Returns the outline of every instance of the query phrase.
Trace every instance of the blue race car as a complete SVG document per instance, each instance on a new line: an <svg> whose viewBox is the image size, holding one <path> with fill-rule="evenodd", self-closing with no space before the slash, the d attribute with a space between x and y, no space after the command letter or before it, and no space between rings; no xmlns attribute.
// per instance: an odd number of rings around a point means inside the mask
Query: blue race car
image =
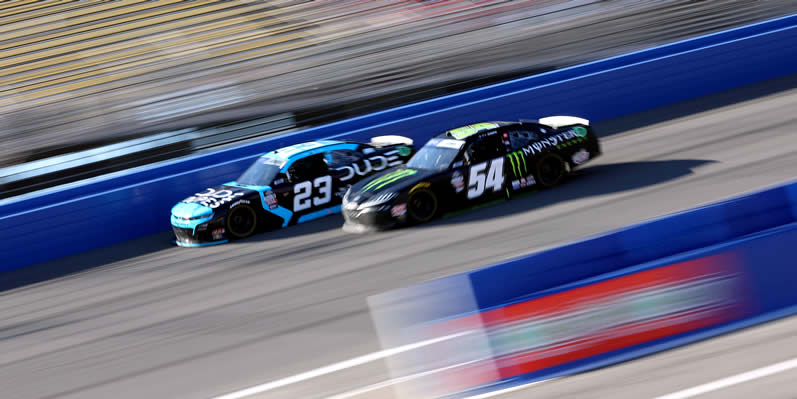
<svg viewBox="0 0 797 399"><path fill-rule="evenodd" d="M281 228L340 212L342 196L351 185L370 175L405 163L414 153L412 139L400 136L375 136L368 144L341 141L325 140L302 143L279 149L262 155L236 180L195 194L178 203L171 209L171 222L178 246L203 246L223 243L229 240L247 237L258 232Z"/></svg>

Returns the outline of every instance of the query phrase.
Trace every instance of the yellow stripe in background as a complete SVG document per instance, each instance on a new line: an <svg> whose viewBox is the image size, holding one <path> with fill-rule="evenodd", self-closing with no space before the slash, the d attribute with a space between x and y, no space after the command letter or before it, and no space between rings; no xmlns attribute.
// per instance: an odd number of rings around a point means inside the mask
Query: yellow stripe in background
<svg viewBox="0 0 797 399"><path fill-rule="evenodd" d="M0 84L14 84L26 80L41 79L47 76L97 65L106 61L120 61L124 58L146 54L150 49L140 49L119 53L123 50L143 46L154 41L165 44L160 48L178 47L196 41L215 39L224 35L240 34L247 30L261 30L270 26L261 21L251 22L251 16L226 18L221 21L208 23L183 29L184 30L161 33L154 37L142 37L138 40L123 41L109 45L54 56L43 60L28 62L13 67L9 66L0 69L0 77L28 72L33 76L12 79L0 80ZM274 35L294 30L298 27L289 27L269 32ZM71 65L44 71L34 71L37 69L50 67L71 62ZM269 13L262 13L256 18L270 17ZM93 58L111 52L115 54L105 56L101 59ZM199 35L202 31L217 31ZM175 42L174 40L182 37L187 39ZM281 23L277 20L270 25L276 25ZM86 59L83 63L78 61Z"/></svg>
<svg viewBox="0 0 797 399"><path fill-rule="evenodd" d="M123 30L115 30L110 34L107 30L91 31L60 39L51 40L0 52L0 59L19 56L19 58L12 60L3 60L2 65L11 62L24 62L34 59L51 56L81 49L92 45L115 42L122 39L137 38L143 35L220 18L219 14L234 15L243 12L238 10L234 12L220 13L213 12L221 9L228 8L230 3L206 7L180 12L175 15L162 16L126 25ZM204 4L211 0L204 0ZM147 26L151 28L140 29Z"/></svg>
<svg viewBox="0 0 797 399"><path fill-rule="evenodd" d="M25 45L32 41L34 42L53 39L57 37L69 35L147 17L144 13L122 19L125 15L157 7L158 9L150 11L154 14L161 14L171 12L161 8L181 2L177 0L171 0L156 4L145 0L114 2L110 5L106 4L95 7L106 11L102 12L83 12L90 15L81 17L77 11L86 11L82 8L72 12L59 13L45 18L39 18L20 22L12 26L5 26L0 28L0 32L16 32L0 35L0 40L8 40L52 31L50 24L66 24L73 28L67 31L60 32L25 40L19 40L13 43L17 45ZM191 7L195 2L182 3L187 5L180 8ZM98 23L93 22L113 18L112 20ZM85 26L78 25L90 24Z"/></svg>
<svg viewBox="0 0 797 399"><path fill-rule="evenodd" d="M239 17L183 30L162 33L140 41L125 41L116 45L104 46L94 49L84 50L79 52L7 68L0 70L0 76L10 76L24 72L25 76L9 79L0 79L0 85L9 85L31 80L40 79L57 74L97 66L105 63L124 62L126 58L130 58L153 53L152 47L137 48L154 42L161 43L157 46L159 50L195 45L214 40L221 40L225 37L243 33L258 27L260 23L254 22L246 22L248 18ZM216 29L220 30L202 34L202 32ZM229 27L224 25L234 25Z"/></svg>
<svg viewBox="0 0 797 399"><path fill-rule="evenodd" d="M215 51L211 48L205 46L168 54L158 57L158 60L164 59L165 60L185 57L192 54L199 54L204 56L201 58L214 58L246 51L267 46L271 46L276 44L301 38L301 35L285 35L273 40L267 40L262 42L248 43ZM15 94L30 91L79 79L83 80L99 73L105 74L131 68L143 66L153 63L150 59L128 63L95 71L77 74L41 83L29 85L16 89L9 90L10 93ZM164 69L164 64L159 64L152 68L140 68L133 71L129 71L124 75L129 76ZM220 43L220 45L227 45L249 40L271 36L269 33L262 33L251 38L240 39L226 43ZM171 64L185 64L188 60L180 60ZM85 80L81 83L90 83L92 80L86 81ZM191 59L191 62L197 61L196 57Z"/></svg>
<svg viewBox="0 0 797 399"><path fill-rule="evenodd" d="M82 96L104 91L111 90L125 86L131 86L127 83L114 86L93 87L107 84L112 82L163 69L165 65L157 65L149 68L138 68L131 71L120 72L109 76L100 77L89 81L76 82L55 88L27 93L21 90L12 90L13 95L0 100L0 106L5 107L12 105L20 105L24 101L27 108L52 102L45 97L94 87L94 89L74 94ZM271 48L267 50L250 52L231 59L225 59L225 63L217 65L217 67L236 62L280 53L309 45L306 41L288 44L275 48ZM211 53L211 57L197 57L183 60L178 64L169 66L178 66L182 64L191 64L204 59L224 56L220 51ZM301 34L295 36L301 39ZM253 49L262 46L252 46ZM195 51L203 52L201 48ZM8 111L0 109L0 112Z"/></svg>
<svg viewBox="0 0 797 399"><path fill-rule="evenodd" d="M80 16L114 8L123 8L146 0L137 0L115 1L110 3L100 0L93 1L84 1L78 2L72 1L60 7L50 7L53 9L47 9L48 13L42 13L41 15L21 16L13 21L7 17L3 18L3 25L0 25L0 33L23 29L25 29L27 34L38 33L46 29L40 30L30 29L34 26L51 23L69 21L68 25L72 25L76 23L71 23L75 18ZM56 9L66 8L66 11L60 11ZM65 6L72 6L68 8Z"/></svg>
<svg viewBox="0 0 797 399"><path fill-rule="evenodd" d="M41 20L55 15L87 9L90 10L95 7L99 7L103 4L108 4L108 0L97 0L71 1L68 0L64 1L57 1L62 5L53 5L54 1L40 1L49 5L45 8L41 8L35 11L13 14L1 17L3 22L3 27L7 27L10 30L18 29L15 24L22 24L26 21L37 19ZM123 6L122 2L118 1L114 1L114 6Z"/></svg>

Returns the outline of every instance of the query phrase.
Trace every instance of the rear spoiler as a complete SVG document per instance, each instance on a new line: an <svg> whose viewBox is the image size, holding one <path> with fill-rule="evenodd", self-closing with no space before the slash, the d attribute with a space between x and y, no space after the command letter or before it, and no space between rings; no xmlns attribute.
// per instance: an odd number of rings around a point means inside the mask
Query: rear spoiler
<svg viewBox="0 0 797 399"><path fill-rule="evenodd" d="M413 140L407 137L396 135L386 135L380 136L372 137L370 143L377 146L384 146L388 145L401 144L410 146L413 145Z"/></svg>
<svg viewBox="0 0 797 399"><path fill-rule="evenodd" d="M575 125L579 124L588 126L590 122L586 119L572 116L549 116L551 117L540 118L539 123L549 126L555 129L564 126Z"/></svg>

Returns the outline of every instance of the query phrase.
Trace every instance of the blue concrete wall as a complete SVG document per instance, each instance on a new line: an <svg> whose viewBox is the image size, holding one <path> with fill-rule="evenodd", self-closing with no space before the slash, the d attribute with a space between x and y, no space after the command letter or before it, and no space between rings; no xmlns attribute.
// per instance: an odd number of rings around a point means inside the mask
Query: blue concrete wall
<svg viewBox="0 0 797 399"><path fill-rule="evenodd" d="M45 193L0 202L0 251L4 256L0 271L9 270L169 229L169 210L174 203L199 189L234 179L258 154L293 143L322 138L346 138L363 140L375 135L399 134L411 137L421 144L430 136L444 129L483 120L513 120L559 114L576 115L598 121L796 72L797 63L777 61L797 59L797 15L557 71L348 120L215 153L191 157L105 176Z"/></svg>
<svg viewBox="0 0 797 399"><path fill-rule="evenodd" d="M737 198L663 217L584 240L474 271L469 273L478 305L483 308L499 305L530 293L537 292L676 254L732 240L750 234L797 221L797 183L775 187Z"/></svg>
<svg viewBox="0 0 797 399"><path fill-rule="evenodd" d="M510 303L517 303L562 292L631 274L719 254L730 254L738 265L736 277L745 285L736 298L743 313L733 320L589 357L507 379L502 383L492 384L488 387L469 390L465 396L506 388L510 386L582 372L633 359L780 318L797 313L797 271L792 262L797 253L794 244L797 240L797 222L756 233L734 240L627 268L593 278L570 283L547 291L533 294Z"/></svg>

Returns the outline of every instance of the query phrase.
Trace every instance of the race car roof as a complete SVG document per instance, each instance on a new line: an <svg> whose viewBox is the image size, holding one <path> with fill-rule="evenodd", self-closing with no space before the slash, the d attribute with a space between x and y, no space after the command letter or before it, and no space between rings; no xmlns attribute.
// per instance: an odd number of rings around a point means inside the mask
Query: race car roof
<svg viewBox="0 0 797 399"><path fill-rule="evenodd" d="M460 140L464 140L479 133L495 129L505 125L518 124L518 122L491 121L489 122L484 122L463 126L443 132L437 137L448 137Z"/></svg>
<svg viewBox="0 0 797 399"><path fill-rule="evenodd" d="M285 147L267 153L261 156L264 157L280 159L287 161L297 159L330 149L327 147L345 144L356 146L356 144L348 143L342 141L332 140L319 140L317 141L313 141L301 143Z"/></svg>
<svg viewBox="0 0 797 399"><path fill-rule="evenodd" d="M337 150L353 150L357 148L359 144L357 143L334 140L319 140L309 142L301 143L286 147L281 148L267 153L261 156L261 158L269 158L275 161L275 165L280 167L281 172L286 172L291 165L296 161L305 157L328 151Z"/></svg>

